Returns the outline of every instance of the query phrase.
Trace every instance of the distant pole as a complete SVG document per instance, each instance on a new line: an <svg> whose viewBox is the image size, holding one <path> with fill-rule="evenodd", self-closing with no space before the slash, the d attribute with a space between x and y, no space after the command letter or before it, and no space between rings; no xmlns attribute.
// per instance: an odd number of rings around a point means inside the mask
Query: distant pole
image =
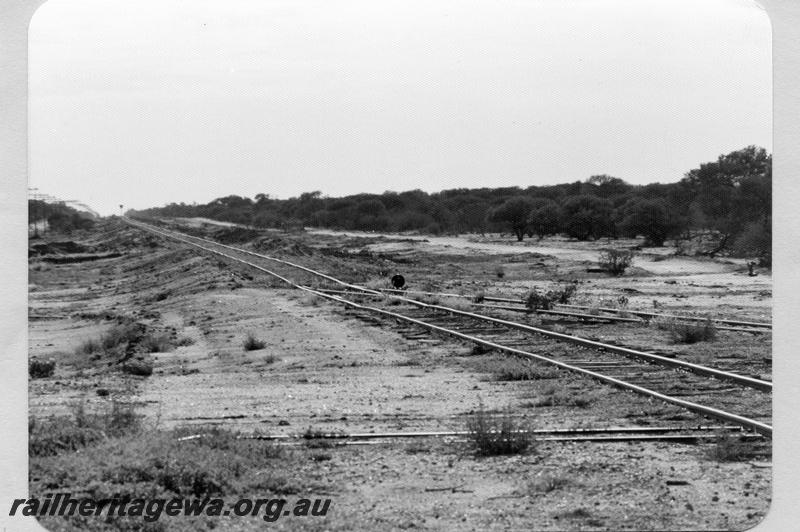
<svg viewBox="0 0 800 532"><path fill-rule="evenodd" d="M124 205L122 204L119 205L120 211L120 217L124 216L123 215L123 209Z"/></svg>

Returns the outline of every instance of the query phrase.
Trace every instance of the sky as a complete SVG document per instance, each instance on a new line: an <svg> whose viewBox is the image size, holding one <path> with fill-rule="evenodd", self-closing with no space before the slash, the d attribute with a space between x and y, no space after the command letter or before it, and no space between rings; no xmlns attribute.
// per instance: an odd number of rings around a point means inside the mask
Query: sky
<svg viewBox="0 0 800 532"><path fill-rule="evenodd" d="M728 152L753 144L772 150L771 25L760 5L744 0L48 0L31 21L29 41L30 185L57 197L84 201L102 214L119 213L119 205L140 209L174 202L203 203L225 195L289 197L316 190L334 196L366 192L539 185L584 180L594 174L609 174L635 184L678 181L687 171Z"/></svg>

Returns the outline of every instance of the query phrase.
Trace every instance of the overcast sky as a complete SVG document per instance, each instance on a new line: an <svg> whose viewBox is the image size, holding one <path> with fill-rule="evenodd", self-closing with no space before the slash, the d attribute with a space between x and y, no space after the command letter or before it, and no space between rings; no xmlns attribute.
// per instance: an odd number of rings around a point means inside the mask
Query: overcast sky
<svg viewBox="0 0 800 532"><path fill-rule="evenodd" d="M771 33L768 15L755 3L744 0L476 0L215 0L49 0L34 16L30 30L30 184L63 199L80 199L104 214L118 212L118 203L138 209L173 202L204 202L230 193L252 197L261 192L282 198L317 189L330 196L393 190L548 184L579 180L604 172L633 183L674 182L700 163L753 143L771 150Z"/></svg>

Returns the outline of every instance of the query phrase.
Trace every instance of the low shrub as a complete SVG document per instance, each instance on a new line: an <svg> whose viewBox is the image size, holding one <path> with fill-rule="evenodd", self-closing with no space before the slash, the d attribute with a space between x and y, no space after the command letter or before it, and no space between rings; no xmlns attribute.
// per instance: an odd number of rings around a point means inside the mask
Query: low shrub
<svg viewBox="0 0 800 532"><path fill-rule="evenodd" d="M194 344L195 344L195 340L192 338L187 336L183 336L178 339L175 343L175 345L179 347L190 346Z"/></svg>
<svg viewBox="0 0 800 532"><path fill-rule="evenodd" d="M550 290L546 292L541 292L534 286L523 298L527 308L531 310L541 309L546 310L552 309L555 304L568 304L577 291L577 284L570 283Z"/></svg>
<svg viewBox="0 0 800 532"><path fill-rule="evenodd" d="M555 515L562 518L573 519L589 519L592 515L589 511L583 508L578 508L573 510L560 512ZM602 526L602 522L595 519L591 519L590 521L597 524L591 524L588 520L586 525L593 526Z"/></svg>
<svg viewBox="0 0 800 532"><path fill-rule="evenodd" d="M52 377L55 371L56 363L54 359L42 360L34 358L29 361L29 374L32 379L45 378Z"/></svg>
<svg viewBox="0 0 800 532"><path fill-rule="evenodd" d="M122 371L127 374L139 376L151 376L154 370L154 363L148 359L133 359L127 361L122 364Z"/></svg>
<svg viewBox="0 0 800 532"><path fill-rule="evenodd" d="M135 405L124 403L117 401L112 401L111 410L102 418L105 425L105 431L108 436L113 437L117 437L140 432L142 428L142 424L143 416L137 413Z"/></svg>
<svg viewBox="0 0 800 532"><path fill-rule="evenodd" d="M423 295L421 296L416 298L416 300L429 305L438 305L442 302L440 300L437 296L429 295Z"/></svg>
<svg viewBox="0 0 800 532"><path fill-rule="evenodd" d="M440 299L438 304L454 309L462 311L471 311L473 310L470 304L467 300L463 298L449 297L445 297Z"/></svg>
<svg viewBox="0 0 800 532"><path fill-rule="evenodd" d="M494 350L493 349L482 344L474 343L470 350L469 355L474 356L478 356L486 354Z"/></svg>
<svg viewBox="0 0 800 532"><path fill-rule="evenodd" d="M145 334L145 326L139 323L120 323L107 331L99 339L89 339L83 342L76 350L76 354L83 355L88 355L100 353L115 353L119 354L130 344L140 342Z"/></svg>
<svg viewBox="0 0 800 532"><path fill-rule="evenodd" d="M254 334L248 333L243 343L244 351L250 351L262 349L266 346L266 342L262 340L257 338Z"/></svg>
<svg viewBox="0 0 800 532"><path fill-rule="evenodd" d="M395 362L393 365L399 367L410 367L421 366L422 362L417 358L411 358Z"/></svg>
<svg viewBox="0 0 800 532"><path fill-rule="evenodd" d="M107 410L97 413L88 413L83 402L73 405L71 415L42 419L32 417L29 421L29 457L58 455L63 452L71 452L107 439L124 436L140 432L142 427L142 416L136 413L135 406L114 401Z"/></svg>
<svg viewBox="0 0 800 532"><path fill-rule="evenodd" d="M534 287L525 295L524 299L526 307L531 310L535 310L540 309L547 310L551 309L553 302L546 293L540 292Z"/></svg>
<svg viewBox="0 0 800 532"><path fill-rule="evenodd" d="M532 495L536 494L547 493L563 488L571 483L569 479L562 477L556 477L548 475L544 475L533 480L528 484L528 493Z"/></svg>
<svg viewBox="0 0 800 532"><path fill-rule="evenodd" d="M102 351L102 346L99 340L95 339L88 339L80 344L76 350L76 354L83 354L88 355L96 353Z"/></svg>
<svg viewBox="0 0 800 532"><path fill-rule="evenodd" d="M549 292L550 296L559 304L568 304L577 291L577 284L573 282L559 287Z"/></svg>
<svg viewBox="0 0 800 532"><path fill-rule="evenodd" d="M274 459L284 456L281 448L268 442L240 438L234 432L193 427L189 431L200 431L200 437L180 439L188 430L144 431L134 437L108 438L80 448L80 452L64 453L48 457L33 457L31 461L31 491L34 497L49 491L79 491L94 499L121 498L224 497L229 495L276 494L295 494L318 487L312 483L302 486L293 481L291 468ZM110 517L102 526L90 530L154 530L143 526L141 522L126 522L124 517ZM81 530L88 529L74 521L70 527L60 526L56 529ZM206 529L189 523L189 529Z"/></svg>
<svg viewBox="0 0 800 532"><path fill-rule="evenodd" d="M500 279L504 278L505 274L505 271L503 267L502 266L498 266L495 270L495 273L498 279Z"/></svg>
<svg viewBox="0 0 800 532"><path fill-rule="evenodd" d="M756 449L753 444L744 440L738 435L732 434L728 432L719 432L716 436L716 441L708 451L707 455L710 459L721 462L730 462L750 460L754 457Z"/></svg>
<svg viewBox="0 0 800 532"><path fill-rule="evenodd" d="M364 287L376 290L388 288L393 288L388 281L384 277L379 279L370 279L365 282L361 283Z"/></svg>
<svg viewBox="0 0 800 532"><path fill-rule="evenodd" d="M307 293L301 300L301 304L312 306L317 306L322 301L321 297L311 293Z"/></svg>
<svg viewBox="0 0 800 532"><path fill-rule="evenodd" d="M522 453L532 448L535 442L531 434L523 424L516 421L510 416L499 416L486 411L481 403L475 413L467 419L466 427L468 432L468 438L478 456L491 456L517 454Z"/></svg>
<svg viewBox="0 0 800 532"><path fill-rule="evenodd" d="M147 334L141 338L140 344L146 353L159 353L172 351L175 347L175 345L171 343L169 335L165 334L153 335Z"/></svg>
<svg viewBox="0 0 800 532"><path fill-rule="evenodd" d="M616 276L622 275L625 271L632 263L634 254L631 250L608 249L601 251L599 260L600 266Z"/></svg>
<svg viewBox="0 0 800 532"><path fill-rule="evenodd" d="M109 351L114 349L122 345L137 342L141 339L145 331L145 326L138 323L119 324L108 331L101 337L100 342L104 350Z"/></svg>
<svg viewBox="0 0 800 532"><path fill-rule="evenodd" d="M305 441L304 445L309 448L316 449L325 449L335 447L335 441L331 436L335 436L335 433L329 433L312 427L308 427L302 436Z"/></svg>
<svg viewBox="0 0 800 532"><path fill-rule="evenodd" d="M704 341L715 341L717 337L717 330L713 322L708 318L702 323L692 323L680 322L673 318L668 319L658 319L652 321L657 328L668 331L673 342L677 343L692 344Z"/></svg>

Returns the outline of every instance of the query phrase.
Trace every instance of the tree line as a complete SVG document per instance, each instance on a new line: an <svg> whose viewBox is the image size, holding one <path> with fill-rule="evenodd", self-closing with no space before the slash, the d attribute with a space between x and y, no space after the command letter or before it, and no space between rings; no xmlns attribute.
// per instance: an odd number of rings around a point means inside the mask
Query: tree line
<svg viewBox="0 0 800 532"><path fill-rule="evenodd" d="M91 228L94 224L93 217L89 214L60 203L50 203L40 200L28 200L28 223L33 224L46 220L48 229L56 232L69 233L75 230Z"/></svg>
<svg viewBox="0 0 800 532"><path fill-rule="evenodd" d="M428 234L510 232L518 239L561 234L581 240L644 236L648 245L661 246L669 239L690 239L699 234L705 235L709 243L705 253L731 252L768 259L771 249L771 156L762 147L748 146L691 169L677 183L632 185L619 178L596 174L583 181L543 186L443 190L432 194L417 190L354 195L330 198L317 191L282 200L258 193L254 199L233 195L216 199L206 204L173 204L129 213L137 216L203 217L266 228L288 228L308 226L335 229L397 232L416 231Z"/></svg>

